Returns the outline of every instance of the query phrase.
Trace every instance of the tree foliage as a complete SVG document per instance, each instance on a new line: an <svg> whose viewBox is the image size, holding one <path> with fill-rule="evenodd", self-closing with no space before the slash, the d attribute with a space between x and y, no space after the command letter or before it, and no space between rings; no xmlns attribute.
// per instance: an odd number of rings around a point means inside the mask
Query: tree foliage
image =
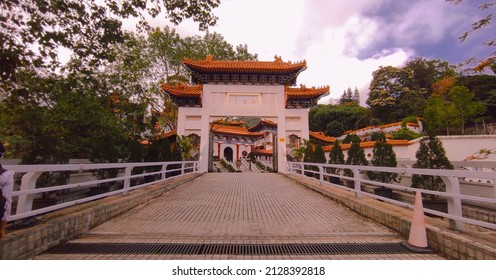
<svg viewBox="0 0 496 280"><path fill-rule="evenodd" d="M344 154L340 145L339 141L335 141L331 150L329 153L329 164L344 164L345 160L344 159ZM335 168L328 168L330 173L334 174L338 174L340 170L341 169Z"/></svg>
<svg viewBox="0 0 496 280"><path fill-rule="evenodd" d="M446 156L446 154L441 142L437 137L430 133L429 136L423 138L420 142L420 146L416 154L417 161L413 166L413 168L431 169L452 169L454 168ZM444 191L446 186L442 179L438 176L418 175L413 175L412 180L412 187L438 191ZM427 194L426 197L430 199L437 199L436 195Z"/></svg>
<svg viewBox="0 0 496 280"><path fill-rule="evenodd" d="M427 98L432 94L432 84L446 77L454 75L454 67L443 61L437 60L427 60L423 58L416 58L403 67L399 68L390 66L382 67L373 72L373 78L370 85L370 90L369 97L366 102L370 107L375 117L386 123L398 121L409 115L421 116L425 107Z"/></svg>
<svg viewBox="0 0 496 280"><path fill-rule="evenodd" d="M347 165L357 165L366 166L369 164L365 156L364 150L360 146L360 139L358 138L351 142L351 145L347 153L347 157L345 163ZM345 174L348 176L352 176L353 174L351 170L347 169L345 169Z"/></svg>
<svg viewBox="0 0 496 280"><path fill-rule="evenodd" d="M311 131L324 131L327 135L334 136L340 136L343 132L356 129L356 125L358 121L369 114L369 109L356 105L347 105L345 106L328 104L330 105L319 105L310 109L309 114L309 127Z"/></svg>
<svg viewBox="0 0 496 280"><path fill-rule="evenodd" d="M383 133L382 136L375 142L373 151L373 155L370 163L374 166L385 167L397 167L396 155L393 149L392 145L386 142L386 138ZM375 172L371 171L366 173L371 180L373 180L385 183L397 182L398 178L398 174L389 172Z"/></svg>
<svg viewBox="0 0 496 280"><path fill-rule="evenodd" d="M186 0L167 1L163 0L108 0L104 1L94 0L81 1L77 0L10 0L0 2L0 8L3 12L0 21L0 39L2 43L0 47L2 87L3 91L19 86L16 81L15 73L21 68L37 69L50 72L59 67L58 54L60 48L65 48L71 51L75 58L90 66L96 66L106 61L113 61L117 55L112 51L114 43L123 43L127 36L123 29L122 20L129 18L139 18L139 30L148 30L149 26L145 17L162 15L176 25L185 19L190 18L199 23L200 29L204 30L216 23L217 18L213 15L212 10L220 4L219 0L194 1Z"/></svg>
<svg viewBox="0 0 496 280"><path fill-rule="evenodd" d="M176 157L180 153L178 144L173 152L156 150L161 141L156 139L166 130L175 129L177 109L170 100L160 92L160 83L168 81L180 83L188 80L188 76L181 63L182 56L198 58L211 51L226 59L256 59L256 55L249 54L246 45L234 47L227 43L220 34L182 38L172 29L166 28L162 30L152 28L147 36L123 32L124 36L121 40L114 40L105 45L105 54L113 57L98 57L94 54L89 54L83 58L75 54L66 66L64 73L54 72L43 63L27 67L23 64L16 65L15 73L3 79L0 109L0 138L11 146L9 156L22 159L24 163L60 163L67 162L69 158L87 158L97 162L124 160L138 161L150 159L155 160L157 151L165 157ZM154 139L150 145L144 146L138 143L144 138ZM37 54L43 60L48 58L46 52ZM48 5L64 1L51 1ZM32 8L38 10L37 1ZM85 5L94 1L87 1L80 5ZM14 28L23 28L22 23ZM106 1L107 5L115 1ZM98 63L92 63L94 57ZM128 1L118 2L123 5ZM173 1L177 4L184 1ZM133 1L133 5L141 1Z"/></svg>
<svg viewBox="0 0 496 280"><path fill-rule="evenodd" d="M469 91L468 88L461 86L454 86L444 95L434 95L429 99L424 112L424 119L429 129L439 133L441 128L446 128L446 134L449 135L452 128L456 125L461 125L461 134L465 134L465 124L469 121L473 121L486 110L486 105L482 102L474 99L474 94Z"/></svg>

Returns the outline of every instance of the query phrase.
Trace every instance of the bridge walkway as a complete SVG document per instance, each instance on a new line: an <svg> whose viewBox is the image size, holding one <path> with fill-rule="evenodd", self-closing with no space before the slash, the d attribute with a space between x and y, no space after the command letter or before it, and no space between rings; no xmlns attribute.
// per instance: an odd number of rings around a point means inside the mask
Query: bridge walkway
<svg viewBox="0 0 496 280"><path fill-rule="evenodd" d="M351 210L295 182L280 174L265 173L207 173L161 196L91 230L84 236L53 248L44 254L38 255L35 259L214 259L373 259L444 259L435 253L421 254L400 250L394 247L404 240L399 234L362 216ZM330 249L335 244L336 252Z"/></svg>

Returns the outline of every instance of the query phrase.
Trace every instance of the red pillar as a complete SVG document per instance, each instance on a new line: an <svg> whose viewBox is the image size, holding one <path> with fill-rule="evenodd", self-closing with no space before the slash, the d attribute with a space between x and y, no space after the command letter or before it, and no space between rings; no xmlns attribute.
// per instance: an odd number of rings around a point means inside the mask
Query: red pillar
<svg viewBox="0 0 496 280"><path fill-rule="evenodd" d="M219 142L217 143L218 145L218 155L219 161L221 157L220 158L221 152L221 144L223 143Z"/></svg>

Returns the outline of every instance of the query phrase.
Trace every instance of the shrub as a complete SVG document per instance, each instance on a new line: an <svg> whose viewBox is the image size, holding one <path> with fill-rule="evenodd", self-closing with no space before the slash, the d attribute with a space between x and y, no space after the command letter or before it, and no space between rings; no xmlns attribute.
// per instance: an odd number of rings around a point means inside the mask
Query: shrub
<svg viewBox="0 0 496 280"><path fill-rule="evenodd" d="M441 141L436 137L431 134L428 136L423 138L420 142L420 147L416 154L417 161L413 166L414 168L433 169L455 169L447 157ZM412 176L412 187L436 191L445 191L446 186L440 176L417 175ZM434 200L439 197L435 195L425 194L424 197Z"/></svg>

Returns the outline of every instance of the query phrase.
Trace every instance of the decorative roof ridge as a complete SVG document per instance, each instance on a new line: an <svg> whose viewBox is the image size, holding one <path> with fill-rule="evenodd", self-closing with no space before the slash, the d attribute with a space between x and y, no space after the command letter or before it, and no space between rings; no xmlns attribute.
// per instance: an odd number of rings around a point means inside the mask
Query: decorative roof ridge
<svg viewBox="0 0 496 280"><path fill-rule="evenodd" d="M323 90L328 91L330 90L330 86L329 85L325 85L317 87L313 86L312 87L308 87L304 84L300 84L300 87L295 87L285 86L285 91L325 91Z"/></svg>
<svg viewBox="0 0 496 280"><path fill-rule="evenodd" d="M329 95L330 93L330 88L327 84L327 86L313 87L307 87L303 84L300 84L300 87L298 88L286 86L284 91L288 98L289 99L299 99L314 98L318 98Z"/></svg>
<svg viewBox="0 0 496 280"><path fill-rule="evenodd" d="M318 139L330 142L335 142L337 138L329 136L325 135L322 131L317 132L311 131L309 131L310 136L312 136Z"/></svg>
<svg viewBox="0 0 496 280"><path fill-rule="evenodd" d="M277 123L273 121L265 119L262 118L258 123L253 126L249 128L248 127L248 131L251 131L255 129L264 124L271 126L276 126L277 128Z"/></svg>
<svg viewBox="0 0 496 280"><path fill-rule="evenodd" d="M185 83L176 84L162 83L162 88L166 87L170 88L179 89L189 89L196 88L201 89L203 88L203 84L189 85L188 83L184 82Z"/></svg>
<svg viewBox="0 0 496 280"><path fill-rule="evenodd" d="M251 132L247 130L244 126L238 126L214 123L211 126L211 131L214 132L221 133L238 135L245 136L263 136L265 132Z"/></svg>
<svg viewBox="0 0 496 280"><path fill-rule="evenodd" d="M294 68L301 67L306 69L306 60L297 61L297 62L288 61L286 62L281 59L281 57L276 55L274 58L274 61L269 61L247 60L216 60L213 55L207 55L204 60L196 60L185 57L183 57L182 62L185 64L200 67L205 67L208 65L221 65L227 63L233 65L233 64L248 65L276 65L280 68L285 68L290 69Z"/></svg>
<svg viewBox="0 0 496 280"><path fill-rule="evenodd" d="M191 85L185 84L187 83L177 84L172 84L162 83L161 87L161 91L165 91L171 94L181 96L201 96L201 95L203 91L203 84Z"/></svg>
<svg viewBox="0 0 496 280"><path fill-rule="evenodd" d="M413 142L403 139L399 139L401 140L387 140L386 143L390 144L393 146L407 146L413 144ZM375 146L376 141L362 141L364 142L360 142L360 148L371 148ZM346 150L350 149L351 145L351 143L347 143L349 144L340 144L341 147L343 151ZM333 145L328 145L323 147L324 151L324 152L329 151L331 150Z"/></svg>

